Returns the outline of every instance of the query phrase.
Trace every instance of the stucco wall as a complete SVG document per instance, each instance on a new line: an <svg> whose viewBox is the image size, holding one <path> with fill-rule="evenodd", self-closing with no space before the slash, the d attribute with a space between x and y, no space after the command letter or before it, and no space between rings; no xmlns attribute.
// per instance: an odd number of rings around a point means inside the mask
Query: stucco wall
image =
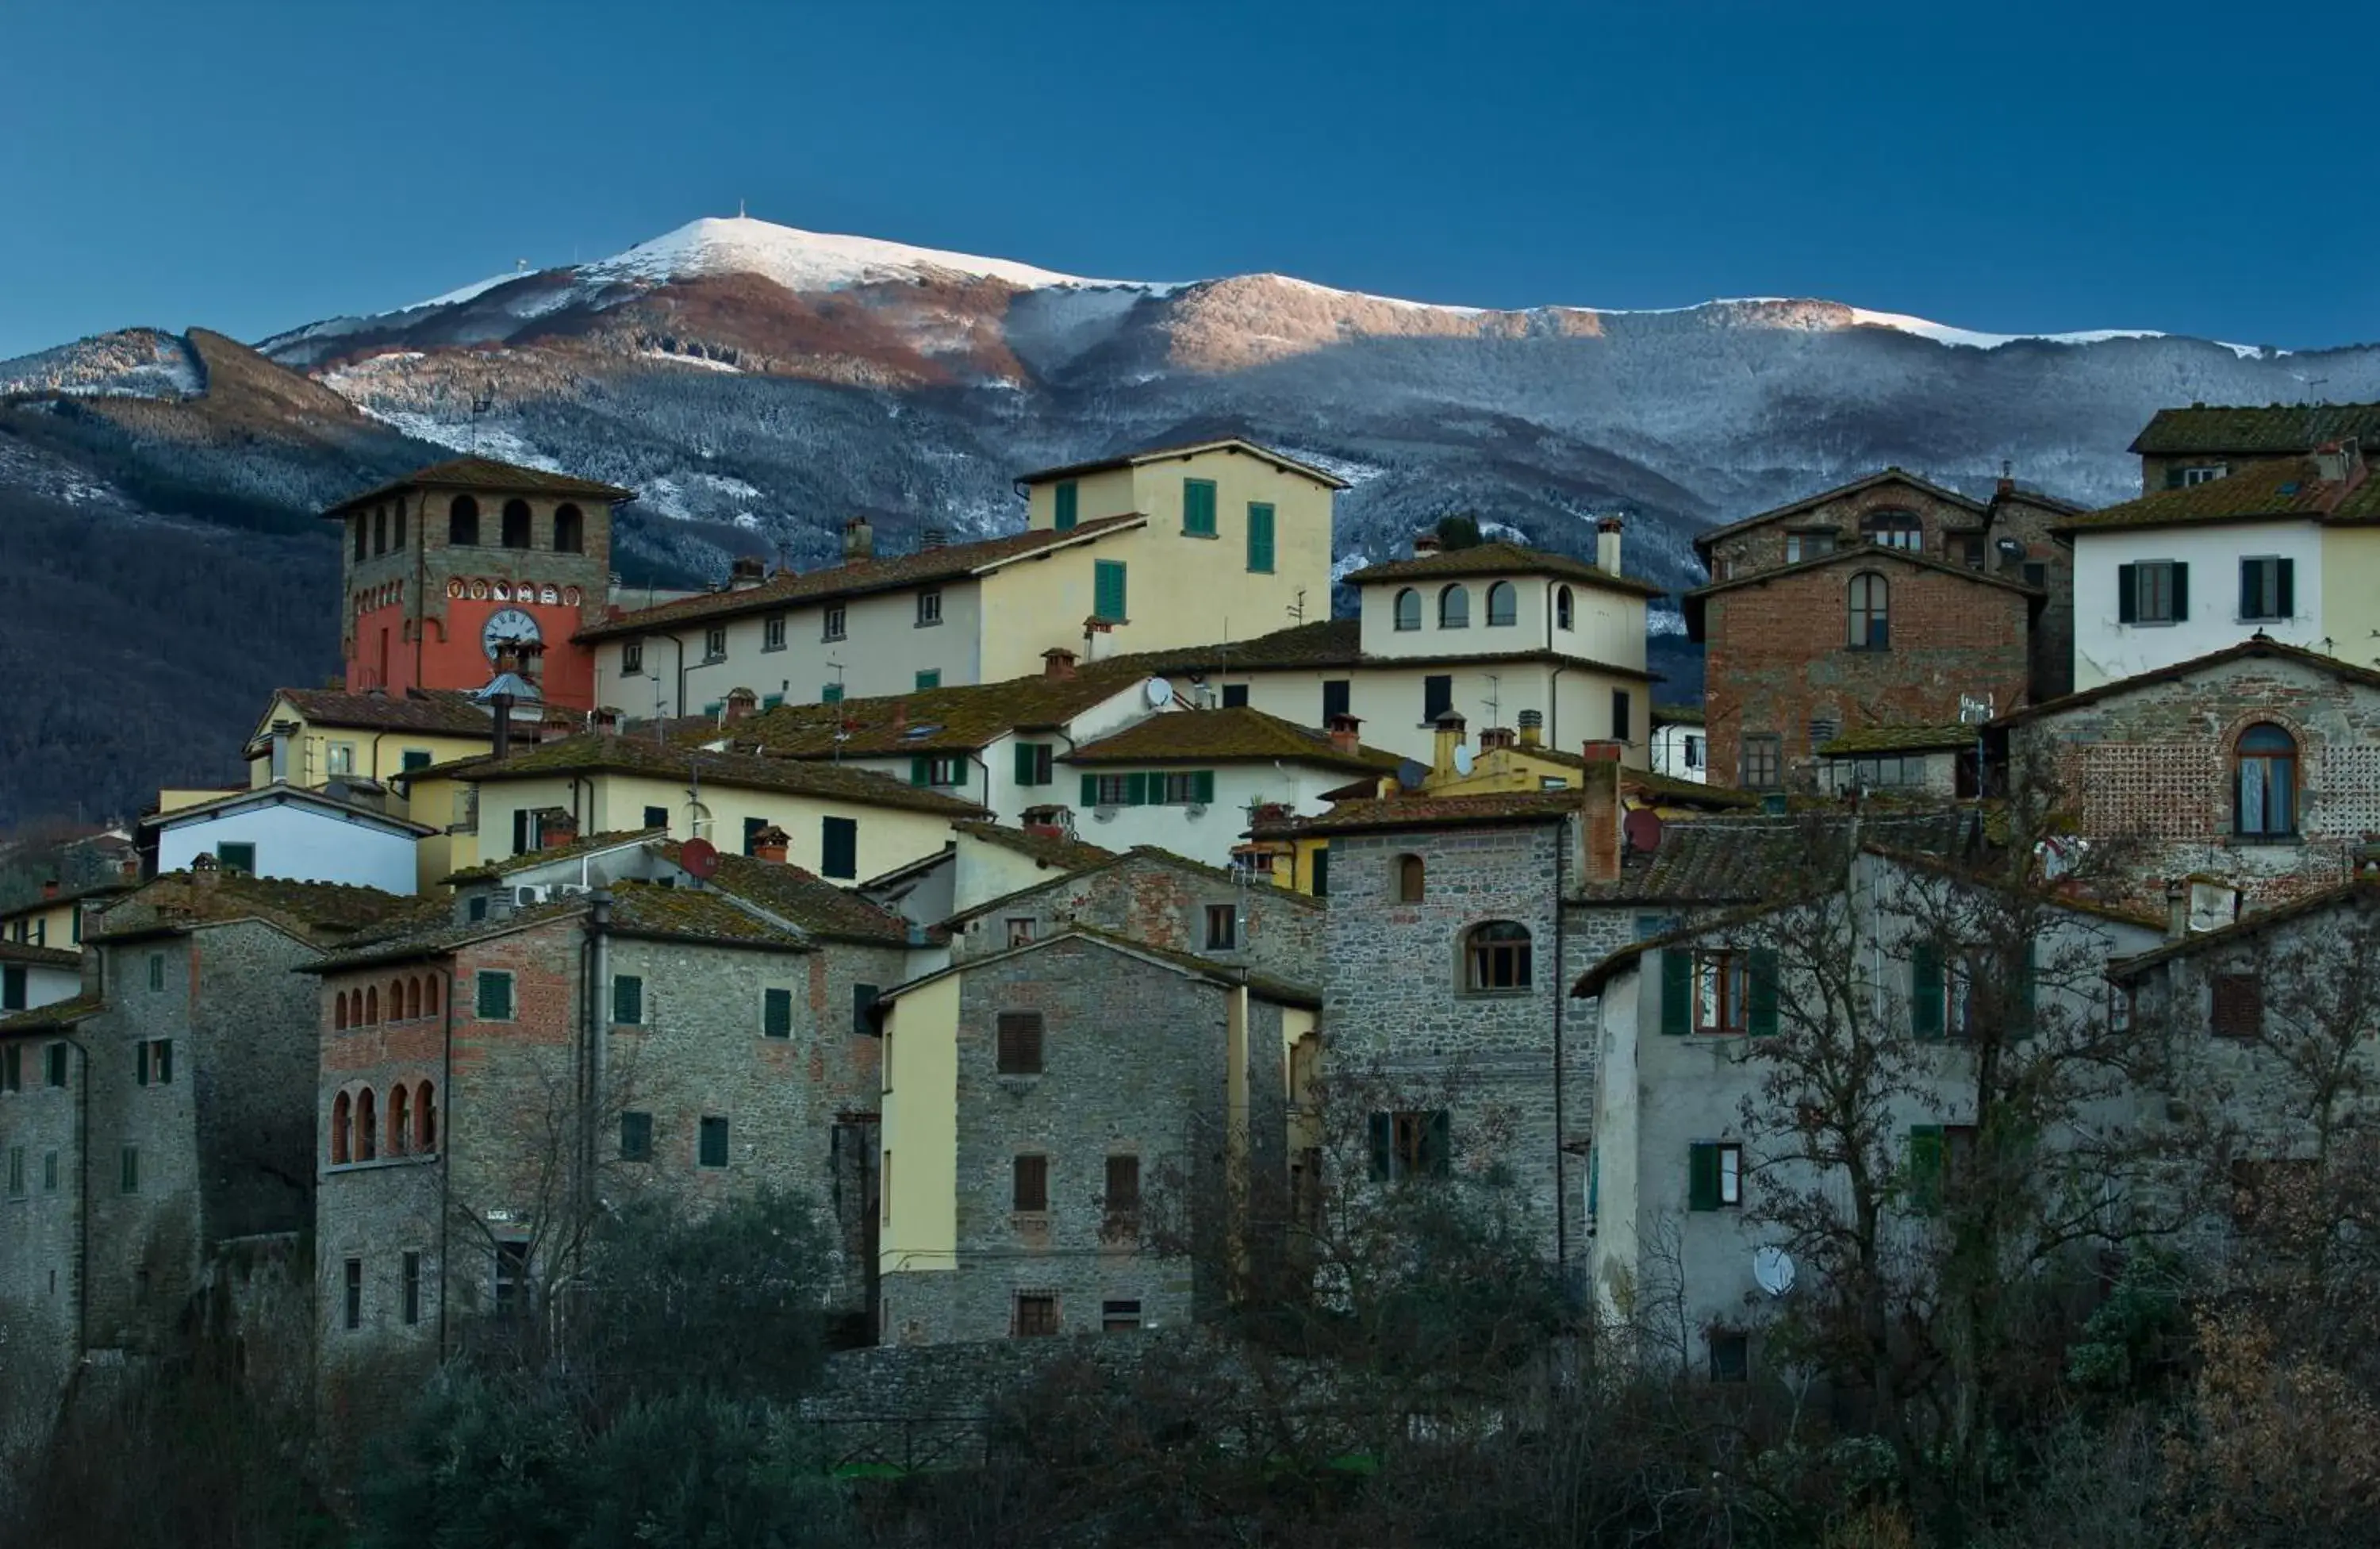
<svg viewBox="0 0 2380 1549"><path fill-rule="evenodd" d="M159 872L186 871L198 854L215 855L225 842L253 844L257 876L368 886L401 896L415 893L418 874L412 834L293 802L188 818L161 828L158 836Z"/></svg>
<svg viewBox="0 0 2380 1549"><path fill-rule="evenodd" d="M2235 644L2260 631L2285 643L2318 650L2324 638L2340 631L2325 624L2324 608L2338 583L2323 568L2325 534L2308 522L2269 522L2077 532L2074 541L2074 687L2083 689L2189 660ZM2145 561L2173 561L2190 565L2189 617L2170 624L2119 623L2119 567ZM2250 620L2240 617L2240 560L2252 556L2289 557L2294 561L2293 617L2287 620ZM2353 649L2353 638L2341 635L2341 642ZM2368 595L2368 580L2355 589Z"/></svg>

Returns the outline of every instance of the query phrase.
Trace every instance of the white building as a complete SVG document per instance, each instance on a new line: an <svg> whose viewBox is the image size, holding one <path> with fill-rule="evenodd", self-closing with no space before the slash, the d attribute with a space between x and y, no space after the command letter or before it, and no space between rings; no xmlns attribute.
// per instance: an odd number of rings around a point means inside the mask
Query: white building
<svg viewBox="0 0 2380 1549"><path fill-rule="evenodd" d="M434 830L324 793L280 782L183 807L143 820L153 845L157 872L186 871L199 856L208 856L226 871L267 878L367 886L400 896L417 891L415 844Z"/></svg>
<svg viewBox="0 0 2380 1549"><path fill-rule="evenodd" d="M78 993L81 984L79 958L77 952L0 940L0 1017L67 1000Z"/></svg>
<svg viewBox="0 0 2380 1549"><path fill-rule="evenodd" d="M1666 706L1654 709L1648 765L1653 773L1672 778L1698 783L1707 783L1707 741L1703 714L1699 707Z"/></svg>

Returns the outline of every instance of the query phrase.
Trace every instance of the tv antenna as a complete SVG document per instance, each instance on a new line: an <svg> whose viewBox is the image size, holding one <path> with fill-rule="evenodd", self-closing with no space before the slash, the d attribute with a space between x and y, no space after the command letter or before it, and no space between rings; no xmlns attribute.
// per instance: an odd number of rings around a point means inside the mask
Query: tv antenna
<svg viewBox="0 0 2380 1549"><path fill-rule="evenodd" d="M1483 674L1490 688L1486 699L1486 705L1488 714L1488 725L1492 727L1500 726L1500 676L1496 674Z"/></svg>
<svg viewBox="0 0 2380 1549"><path fill-rule="evenodd" d="M1301 587L1295 593L1294 601L1286 606L1285 612L1294 624L1302 625L1305 619L1306 590Z"/></svg>

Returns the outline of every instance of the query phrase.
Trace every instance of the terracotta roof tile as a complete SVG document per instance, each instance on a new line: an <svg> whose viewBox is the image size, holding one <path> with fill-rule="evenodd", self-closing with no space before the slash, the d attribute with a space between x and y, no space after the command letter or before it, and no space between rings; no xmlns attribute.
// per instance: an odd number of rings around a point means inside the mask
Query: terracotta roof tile
<svg viewBox="0 0 2380 1549"><path fill-rule="evenodd" d="M404 730L492 740L495 726L491 713L460 691L415 689L395 695L369 692L353 693L334 689L281 689L275 698L287 701L313 726L375 730ZM576 713L548 707L539 719L547 726L577 726L584 719ZM269 726L259 725L259 738L269 733ZM531 719L516 712L515 724Z"/></svg>
<svg viewBox="0 0 2380 1549"><path fill-rule="evenodd" d="M708 783L965 817L980 814L982 808L930 789L910 786L872 772L844 765L736 752L722 752L599 734L589 734L535 746L503 760L485 758L459 761L425 772L482 784L557 774L615 772L681 778L692 774Z"/></svg>
<svg viewBox="0 0 2380 1549"><path fill-rule="evenodd" d="M2325 444L2352 437L2380 447L2380 404L2270 405L2260 407L2195 405L2159 410L2128 449L2135 455L2160 456L2204 454L2283 455L2309 451Z"/></svg>
<svg viewBox="0 0 2380 1549"><path fill-rule="evenodd" d="M1251 825L1250 833L1257 837L1291 837L1361 832L1392 832L1410 828L1554 822L1578 811L1582 793L1572 788L1557 790L1457 796L1404 795L1342 801L1320 815Z"/></svg>
<svg viewBox="0 0 2380 1549"><path fill-rule="evenodd" d="M975 839L1001 847L1031 859L1045 867L1071 872L1116 860L1121 853L1064 834L1050 835L989 822L972 821L953 823L953 830Z"/></svg>
<svg viewBox="0 0 2380 1549"><path fill-rule="evenodd" d="M334 517L356 506L419 487L577 496L609 503L634 499L635 492L568 475L518 466L488 457L467 456L436 463L353 496L328 509L322 515Z"/></svg>
<svg viewBox="0 0 2380 1549"><path fill-rule="evenodd" d="M800 867L721 852L710 888L744 899L810 934L820 937L896 946L911 945L911 926L905 919ZM674 864L682 849L676 842L662 842L655 848Z"/></svg>
<svg viewBox="0 0 2380 1549"><path fill-rule="evenodd" d="M108 909L87 934L98 942L178 932L199 925L257 918L309 939L343 939L443 909L438 901L390 894L368 887L257 877L220 871L205 876L180 872L164 874Z"/></svg>
<svg viewBox="0 0 2380 1549"><path fill-rule="evenodd" d="M777 947L785 950L801 950L808 945L799 937L741 908L720 892L629 879L612 884L613 929L624 934Z"/></svg>
<svg viewBox="0 0 2380 1549"><path fill-rule="evenodd" d="M1888 483L1904 483L1937 500L1954 505L1980 517L1988 509L1984 503L1893 466L1876 472L1696 534L1693 543L1707 561L1710 548L1718 541L1779 519L1783 519L1832 501Z"/></svg>
<svg viewBox="0 0 2380 1549"><path fill-rule="evenodd" d="M1017 483L1038 483L1058 479L1080 477L1148 462L1182 457L1196 452L1230 449L1252 456L1285 470L1301 473L1339 491L1352 486L1325 470L1236 435L1206 440L1147 447L1086 462L1032 471L1017 476Z"/></svg>
<svg viewBox="0 0 2380 1549"><path fill-rule="evenodd" d="M1515 575L1547 576L1648 597L1667 596L1666 589L1632 577L1614 574L1572 556L1506 542L1493 542L1369 566L1344 578L1345 583L1357 586L1387 582Z"/></svg>
<svg viewBox="0 0 2380 1549"><path fill-rule="evenodd" d="M2329 522L2380 520L2380 481L2364 470L2350 481L2325 483L2311 456L2248 465L2226 476L2177 489L2162 490L2138 499L2075 516L2054 530L2065 533L2086 533L2105 529L2173 526L2195 523L2301 518Z"/></svg>
<svg viewBox="0 0 2380 1549"><path fill-rule="evenodd" d="M1973 749L1977 742L1979 728L1972 726L1952 725L1945 726L1880 726L1865 727L1833 738L1815 750L1821 756L1839 757L1857 754Z"/></svg>
<svg viewBox="0 0 2380 1549"><path fill-rule="evenodd" d="M757 748L774 758L806 760L977 750L1012 731L1054 727L1138 683L1147 674L1135 665L1113 660L1084 667L1068 678L1038 675L992 684L953 687L832 703L785 704L725 726L687 733L680 739L690 744L729 739L735 746Z"/></svg>
<svg viewBox="0 0 2380 1549"><path fill-rule="evenodd" d="M1293 761L1326 767L1394 772L1403 761L1396 754L1360 746L1349 752L1337 749L1329 735L1245 706L1204 710L1174 710L1149 716L1109 737L1081 745L1063 756L1064 762L1085 765Z"/></svg>
<svg viewBox="0 0 2380 1549"><path fill-rule="evenodd" d="M2242 660L2260 659L2291 662L2363 686L2380 689L2380 671L2270 639L2259 633L2235 645L2194 658L2120 678L2010 712L1988 724L1995 728L2004 728L2053 716L2136 690L2180 680L2204 670Z"/></svg>

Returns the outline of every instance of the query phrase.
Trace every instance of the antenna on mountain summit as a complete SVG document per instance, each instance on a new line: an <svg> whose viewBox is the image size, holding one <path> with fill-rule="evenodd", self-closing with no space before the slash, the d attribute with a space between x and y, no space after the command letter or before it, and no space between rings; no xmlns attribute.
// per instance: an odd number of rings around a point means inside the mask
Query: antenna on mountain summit
<svg viewBox="0 0 2380 1549"><path fill-rule="evenodd" d="M746 200L739 196L738 210L738 219L747 218Z"/></svg>

